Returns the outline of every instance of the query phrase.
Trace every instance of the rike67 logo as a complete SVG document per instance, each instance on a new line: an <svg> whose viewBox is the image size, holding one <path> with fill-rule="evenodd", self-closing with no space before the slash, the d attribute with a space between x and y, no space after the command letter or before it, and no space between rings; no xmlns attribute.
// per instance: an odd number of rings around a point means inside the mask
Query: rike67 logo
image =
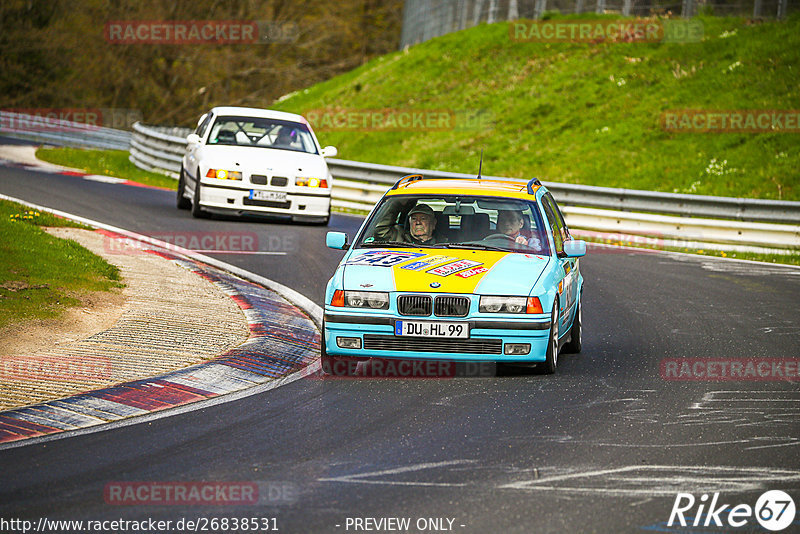
<svg viewBox="0 0 800 534"><path fill-rule="evenodd" d="M667 526L677 526L686 527L690 525L696 527L700 526L707 527L711 526L724 527L726 522L728 527L739 528L752 523L753 517L762 528L771 531L780 531L785 529L793 523L796 513L795 503L787 493L779 490L770 490L760 496L753 507L747 504L732 505L727 503L720 503L720 493L714 493L709 503L709 494L703 494L698 501L691 493L679 493L675 499Z"/></svg>

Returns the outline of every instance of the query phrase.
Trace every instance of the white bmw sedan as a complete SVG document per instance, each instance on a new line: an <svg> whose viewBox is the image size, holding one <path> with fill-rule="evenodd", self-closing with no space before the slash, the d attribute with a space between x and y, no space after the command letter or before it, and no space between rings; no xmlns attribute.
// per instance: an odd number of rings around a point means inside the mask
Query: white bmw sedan
<svg viewBox="0 0 800 534"><path fill-rule="evenodd" d="M248 215L290 215L292 220L327 224L329 220L332 178L324 158L337 156L337 149L331 146L321 148L309 124L302 116L278 111L240 107L216 107L201 117L195 132L187 136L187 146L180 173L177 196L177 208L190 209L193 216L201 217L209 213Z"/></svg>

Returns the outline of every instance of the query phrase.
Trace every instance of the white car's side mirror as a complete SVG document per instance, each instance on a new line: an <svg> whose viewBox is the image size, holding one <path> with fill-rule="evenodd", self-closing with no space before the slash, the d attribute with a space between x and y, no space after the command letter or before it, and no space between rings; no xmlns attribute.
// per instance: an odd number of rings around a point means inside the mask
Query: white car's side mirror
<svg viewBox="0 0 800 534"><path fill-rule="evenodd" d="M202 141L201 140L200 136L195 133L190 133L186 138L188 144L198 144Z"/></svg>
<svg viewBox="0 0 800 534"><path fill-rule="evenodd" d="M332 146L327 146L322 149L321 153L323 157L336 157L338 153L338 151L336 147Z"/></svg>

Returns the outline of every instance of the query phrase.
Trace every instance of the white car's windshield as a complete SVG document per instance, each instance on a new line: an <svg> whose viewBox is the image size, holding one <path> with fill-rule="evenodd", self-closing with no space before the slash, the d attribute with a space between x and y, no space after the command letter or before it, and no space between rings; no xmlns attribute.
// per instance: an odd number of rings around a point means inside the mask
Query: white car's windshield
<svg viewBox="0 0 800 534"><path fill-rule="evenodd" d="M289 150L317 154L317 148L307 126L301 123L274 119L228 116L223 116L216 119L211 129L208 139L207 144L212 145L229 145Z"/></svg>
<svg viewBox="0 0 800 534"><path fill-rule="evenodd" d="M365 248L387 246L422 246L440 248L458 248L550 254L543 223L535 203L516 199L470 196L427 196L405 195L386 197L372 215L356 246Z"/></svg>

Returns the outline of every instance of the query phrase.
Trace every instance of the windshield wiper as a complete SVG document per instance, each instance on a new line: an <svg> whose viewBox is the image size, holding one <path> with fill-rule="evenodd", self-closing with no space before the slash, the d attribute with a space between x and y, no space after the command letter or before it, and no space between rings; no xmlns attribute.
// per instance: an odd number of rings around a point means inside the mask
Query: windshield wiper
<svg viewBox="0 0 800 534"><path fill-rule="evenodd" d="M362 243L356 248L375 248L390 247L413 248L418 248L418 246L406 242L394 241L385 241L379 242L376 241L368 243Z"/></svg>
<svg viewBox="0 0 800 534"><path fill-rule="evenodd" d="M513 252L513 251L507 248L498 247L494 246L475 243L466 244L458 243L447 243L440 245L446 248L463 249L468 249L488 250L492 251Z"/></svg>

